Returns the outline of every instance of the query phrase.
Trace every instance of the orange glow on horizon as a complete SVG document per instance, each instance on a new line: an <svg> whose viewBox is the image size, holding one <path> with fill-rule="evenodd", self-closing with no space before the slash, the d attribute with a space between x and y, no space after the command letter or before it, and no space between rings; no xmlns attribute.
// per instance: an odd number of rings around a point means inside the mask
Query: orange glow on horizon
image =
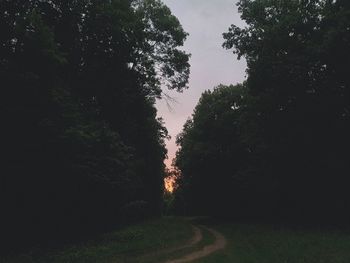
<svg viewBox="0 0 350 263"><path fill-rule="evenodd" d="M165 188L168 192L173 193L175 184L175 178L171 177L168 177L164 179Z"/></svg>
<svg viewBox="0 0 350 263"><path fill-rule="evenodd" d="M165 167L165 171L164 186L166 191L172 193L178 188L178 181L181 177L181 172L176 166L172 165L171 166ZM166 161L165 164L167 164ZM169 165L169 162L168 163Z"/></svg>

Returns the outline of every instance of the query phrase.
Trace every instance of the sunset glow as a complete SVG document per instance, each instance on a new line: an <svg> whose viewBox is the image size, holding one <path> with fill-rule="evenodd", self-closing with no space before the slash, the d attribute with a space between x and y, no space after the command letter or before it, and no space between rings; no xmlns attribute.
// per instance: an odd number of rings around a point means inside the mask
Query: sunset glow
<svg viewBox="0 0 350 263"><path fill-rule="evenodd" d="M175 184L175 178L173 177L168 177L164 179L164 182L166 191L167 191L171 193L173 193Z"/></svg>

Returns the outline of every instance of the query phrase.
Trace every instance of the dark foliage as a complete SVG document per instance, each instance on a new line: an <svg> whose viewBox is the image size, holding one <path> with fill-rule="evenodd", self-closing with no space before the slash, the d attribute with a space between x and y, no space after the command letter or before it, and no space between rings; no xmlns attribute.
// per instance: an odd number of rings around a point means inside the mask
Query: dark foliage
<svg viewBox="0 0 350 263"><path fill-rule="evenodd" d="M164 159L166 155L164 139L168 136L161 119L156 119L155 98L161 98L161 84L167 83L168 88L182 91L186 86L189 72L188 55L176 48L182 45L186 35L178 21L159 0L132 1L126 0L98 1L92 0L72 1L62 0L44 1L0 0L0 62L1 96L0 110L1 126L0 135L1 169L0 173L1 187L1 239L6 241L7 247L11 248L35 240L57 240L72 235L97 231L128 220L127 214L132 214L132 219L159 214L162 206ZM133 204L142 204L141 212L132 213Z"/></svg>
<svg viewBox="0 0 350 263"><path fill-rule="evenodd" d="M224 36L225 40L224 47L233 50L238 56L246 58L248 65L248 78L243 87L221 87L212 92L203 94L191 120L184 127L184 131L179 138L180 150L177 157L177 163L183 174L183 190L188 196L186 203L192 208L191 202L198 203L193 207L201 207L200 213L216 213L214 209L219 209L223 214L246 217L319 222L347 222L350 218L350 195L348 190L350 183L349 141L350 124L350 2L338 0L291 1L269 0L264 1L242 0L237 5L247 25L243 29L233 25ZM236 95L223 94L228 92L241 94L242 101L236 100ZM237 110L232 111L231 106L238 105Z"/></svg>

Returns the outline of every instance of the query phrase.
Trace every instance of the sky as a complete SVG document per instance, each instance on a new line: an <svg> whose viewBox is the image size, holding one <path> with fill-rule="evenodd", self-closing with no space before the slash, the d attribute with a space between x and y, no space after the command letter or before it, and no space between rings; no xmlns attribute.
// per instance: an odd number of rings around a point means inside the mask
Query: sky
<svg viewBox="0 0 350 263"><path fill-rule="evenodd" d="M245 72L246 64L244 60L237 60L237 58L232 52L222 48L223 39L222 33L226 32L231 24L243 27L244 23L240 18L236 5L237 0L162 0L171 10L174 15L178 18L184 29L189 35L183 49L191 54L190 64L191 70L189 85L189 89L181 93L166 91L176 102L166 102L165 99L157 101L158 116L163 118L167 129L172 139L167 141L168 159L165 163L169 168L175 155L177 148L175 141L176 135L180 133L186 120L191 116L196 105L202 93L206 90L211 90L216 86L220 84L226 85L240 83L244 80L246 76Z"/></svg>

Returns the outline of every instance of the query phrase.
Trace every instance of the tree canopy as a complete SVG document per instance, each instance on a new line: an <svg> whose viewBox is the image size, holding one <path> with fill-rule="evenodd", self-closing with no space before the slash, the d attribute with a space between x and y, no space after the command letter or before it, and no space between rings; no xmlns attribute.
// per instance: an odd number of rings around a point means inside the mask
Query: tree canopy
<svg viewBox="0 0 350 263"><path fill-rule="evenodd" d="M177 163L183 174L183 189L187 189L191 199L204 200L209 195L219 197L215 206L224 205L227 214L239 216L267 217L284 220L295 219L302 220L313 219L319 221L346 220L349 216L350 197L347 190L350 180L348 176L350 171L348 158L350 122L350 81L349 77L350 35L350 8L349 1L303 0L290 1L268 0L264 1L252 0L242 0L237 4L242 18L247 24L242 28L232 25L224 35L225 41L223 46L228 49L232 49L234 54L247 60L247 80L241 89L243 99L235 113L227 106L221 116L231 116L220 125L216 127L215 109L225 104L217 95L230 89L240 90L236 88L222 87L212 93L204 93L193 115L193 119L186 124L178 142L181 147L177 156ZM210 185L221 179L221 187L212 191ZM226 146L228 159L222 156L221 146ZM193 192L197 187L202 192L197 195ZM214 213L204 203L207 213ZM210 107L205 101L211 101L215 105ZM229 167L222 164L229 161ZM202 111L203 106L208 108Z"/></svg>
<svg viewBox="0 0 350 263"><path fill-rule="evenodd" d="M178 20L160 0L84 0L80 1L68 0L39 1L2 0L0 6L0 72L2 92L0 108L2 127L0 134L2 162L1 179L4 225L3 237L11 248L11 240L26 242L21 236L42 238L89 230L94 231L129 220L131 215L142 217L159 214L162 204L164 161L166 153L164 140L169 137L161 119L156 119L155 99L162 97L162 86L181 91L187 88L189 72L188 54L180 50L187 36Z"/></svg>

